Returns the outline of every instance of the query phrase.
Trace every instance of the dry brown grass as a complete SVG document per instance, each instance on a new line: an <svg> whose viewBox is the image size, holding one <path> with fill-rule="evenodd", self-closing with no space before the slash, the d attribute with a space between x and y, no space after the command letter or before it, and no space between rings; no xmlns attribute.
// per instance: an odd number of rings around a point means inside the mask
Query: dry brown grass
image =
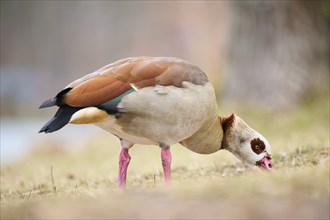
<svg viewBox="0 0 330 220"><path fill-rule="evenodd" d="M270 174L241 163L229 153L224 151L209 155L200 155L190 152L179 145L173 146L173 181L171 185L164 184L162 178L160 152L157 147L137 146L131 150L132 161L129 168L127 191L116 189L117 159L119 142L111 136L98 136L79 149L67 151L55 145L38 148L24 159L1 168L1 218L56 219L62 218L71 219L95 219L99 218L124 219L130 218L151 219L229 219L247 218L256 219L329 219L329 106L325 98L319 98L306 104L300 109L284 113L275 113L255 110L251 108L241 109L240 115L268 138L272 144L276 171Z"/></svg>

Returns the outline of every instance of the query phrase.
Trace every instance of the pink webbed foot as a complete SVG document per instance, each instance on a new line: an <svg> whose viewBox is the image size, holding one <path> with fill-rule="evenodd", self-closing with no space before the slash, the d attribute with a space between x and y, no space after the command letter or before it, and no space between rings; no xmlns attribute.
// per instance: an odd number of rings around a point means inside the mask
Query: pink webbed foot
<svg viewBox="0 0 330 220"><path fill-rule="evenodd" d="M171 154L170 149L169 147L161 147L161 157L163 169L165 182L170 182L171 180L171 162L172 158Z"/></svg>

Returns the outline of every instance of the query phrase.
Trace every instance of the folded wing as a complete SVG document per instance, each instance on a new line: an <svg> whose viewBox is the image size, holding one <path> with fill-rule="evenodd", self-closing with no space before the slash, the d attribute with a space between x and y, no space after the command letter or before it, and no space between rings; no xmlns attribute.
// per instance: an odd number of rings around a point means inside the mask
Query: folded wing
<svg viewBox="0 0 330 220"><path fill-rule="evenodd" d="M41 108L51 107L56 105L60 107L53 119L46 124L40 131L46 133L55 131L66 125L70 120L72 115L76 112L87 107L96 107L99 109L104 110L109 114L114 114L118 113L117 105L120 103L121 99L132 92L137 92L144 87L157 86L155 85L182 87L182 82L187 81L197 85L204 85L208 80L206 75L196 66L186 61L177 58L159 57L134 57L120 60L106 66L71 83L61 91L53 98L49 99L42 103Z"/></svg>
<svg viewBox="0 0 330 220"><path fill-rule="evenodd" d="M139 57L135 58L127 58L104 67L68 85L67 88L73 88L65 94L63 98L65 104L75 107L97 106L102 104L121 95L131 89L138 90L144 87L159 85L168 86L172 85L177 87L181 87L183 81L188 81L199 85L204 84L208 81L206 75L197 67L185 61L175 58L170 58Z"/></svg>

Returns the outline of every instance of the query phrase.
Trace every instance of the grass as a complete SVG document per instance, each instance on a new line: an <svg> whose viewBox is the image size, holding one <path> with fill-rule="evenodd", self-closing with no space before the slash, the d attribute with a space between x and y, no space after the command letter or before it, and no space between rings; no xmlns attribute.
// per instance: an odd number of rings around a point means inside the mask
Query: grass
<svg viewBox="0 0 330 220"><path fill-rule="evenodd" d="M172 147L173 163L173 181L170 186L163 183L159 148L150 146L137 146L131 149L132 160L129 168L127 189L123 191L116 188L116 179L118 164L119 140L109 135L97 136L80 148L69 151L59 147L54 143L47 143L48 147L39 147L23 160L1 167L1 218L54 219L62 218L71 219L109 218L116 219L130 218L153 219L159 218L210 219L246 218L259 219L329 219L329 95L307 101L298 108L285 112L271 112L247 106L228 105L221 113L227 115L232 111L236 112L258 131L268 138L273 147L273 157L276 170L270 174L240 162L225 150L211 155L198 155L178 145Z"/></svg>

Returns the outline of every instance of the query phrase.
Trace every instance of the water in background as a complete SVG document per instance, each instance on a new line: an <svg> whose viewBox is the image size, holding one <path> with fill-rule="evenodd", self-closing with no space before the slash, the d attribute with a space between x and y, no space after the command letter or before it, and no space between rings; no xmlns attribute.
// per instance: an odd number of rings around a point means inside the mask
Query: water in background
<svg viewBox="0 0 330 220"><path fill-rule="evenodd" d="M1 134L0 138L1 142L0 146L1 152L1 165L7 164L11 162L19 159L23 157L32 150L37 147L43 147L43 144L50 143L55 143L60 146L66 148L80 146L91 137L103 132L105 132L95 126L87 125L80 125L78 126L69 124L63 128L59 131L51 134L39 134L38 132L40 129L49 119L39 119L35 120L31 119L25 119L1 118Z"/></svg>

